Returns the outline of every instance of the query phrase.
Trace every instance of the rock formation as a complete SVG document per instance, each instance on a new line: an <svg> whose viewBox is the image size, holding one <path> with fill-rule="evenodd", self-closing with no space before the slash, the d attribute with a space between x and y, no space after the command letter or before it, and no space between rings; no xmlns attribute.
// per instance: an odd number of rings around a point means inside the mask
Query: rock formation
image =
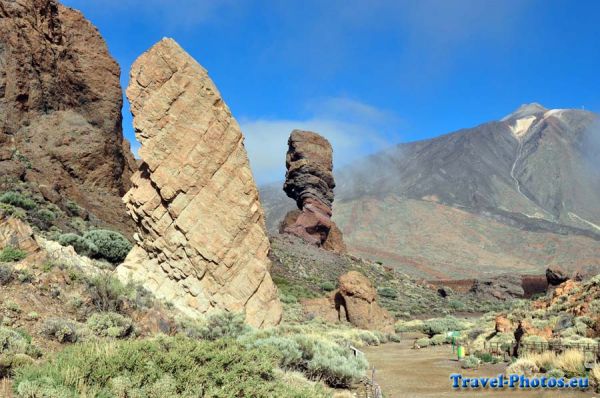
<svg viewBox="0 0 600 398"><path fill-rule="evenodd" d="M318 317L328 322L348 322L358 328L370 330L378 330L387 333L393 333L394 318L376 302L377 294L375 289L367 277L356 271L351 271L340 276L338 280L339 289L331 293L330 297L306 300L302 303L305 313L309 318Z"/></svg>
<svg viewBox="0 0 600 398"><path fill-rule="evenodd" d="M503 274L495 277L489 278L476 279L473 284L470 290L475 296L483 300L489 300L494 299L503 300L507 300L524 297L525 293L522 284L522 278L520 275L510 274Z"/></svg>
<svg viewBox="0 0 600 398"><path fill-rule="evenodd" d="M219 309L236 312L244 311L249 324L257 327L275 325L280 321L282 311L277 292L269 273L270 263L267 256L270 246L265 230L263 213L243 142L243 137L238 125L206 71L173 40L164 38L133 64L127 94L134 117L134 127L141 146L139 153L143 162L132 178L133 187L124 198L128 211L137 225L136 245L117 272L122 280L134 279L140 281L157 296L172 302L179 309L192 317Z"/></svg>
<svg viewBox="0 0 600 398"><path fill-rule="evenodd" d="M96 28L77 11L63 6L54 0L0 0L0 174L4 177L27 182L47 199L59 205L71 200L87 209L104 223L126 232L133 226L120 199L129 187L129 181L134 165L134 160L122 135L121 122L122 93L119 79L120 71Z"/></svg>
<svg viewBox="0 0 600 398"><path fill-rule="evenodd" d="M341 231L331 219L335 184L333 175L332 148L330 143L323 137L315 133L307 131L294 130L290 135L286 160L287 173L283 189L289 197L295 200L299 210L295 210L288 213L281 225L280 232L292 234L300 237L310 243L335 252L345 252L346 250Z"/></svg>
<svg viewBox="0 0 600 398"><path fill-rule="evenodd" d="M556 266L551 266L546 269L546 278L549 286L557 286L565 282L569 279L568 273L561 268L562 267Z"/></svg>

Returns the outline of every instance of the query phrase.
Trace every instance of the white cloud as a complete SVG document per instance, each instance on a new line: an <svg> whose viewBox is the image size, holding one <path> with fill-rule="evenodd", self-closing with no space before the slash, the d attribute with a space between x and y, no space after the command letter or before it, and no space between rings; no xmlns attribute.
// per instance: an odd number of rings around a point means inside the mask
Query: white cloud
<svg viewBox="0 0 600 398"><path fill-rule="evenodd" d="M302 129L316 132L327 138L332 144L334 151L334 168L340 168L358 158L385 148L398 142L398 135L395 131L402 122L390 112L347 98L328 98L308 104L307 108L312 112L310 116L301 120L279 119L241 119L240 125L245 136L245 142L254 174L259 184L262 184L283 179L285 174L285 158L289 134L295 129Z"/></svg>

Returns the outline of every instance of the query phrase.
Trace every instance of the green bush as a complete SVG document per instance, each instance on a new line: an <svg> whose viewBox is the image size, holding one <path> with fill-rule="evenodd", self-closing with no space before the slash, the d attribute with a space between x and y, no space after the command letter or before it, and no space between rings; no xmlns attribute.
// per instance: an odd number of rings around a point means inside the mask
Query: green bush
<svg viewBox="0 0 600 398"><path fill-rule="evenodd" d="M132 320L117 313L111 312L107 312L103 313L93 313L86 322L86 324L91 331L98 336L102 337L123 338L130 336L134 330Z"/></svg>
<svg viewBox="0 0 600 398"><path fill-rule="evenodd" d="M96 256L98 252L98 249L96 245L83 237L73 233L68 233L60 235L58 242L63 246L72 246L77 253L91 258Z"/></svg>
<svg viewBox="0 0 600 398"><path fill-rule="evenodd" d="M13 384L19 396L54 398L85 396L94 397L146 397L151 398L176 397L212 397L217 398L240 397L290 397L305 398L326 396L315 388L304 388L285 384L275 375L274 368L279 360L277 354L267 349L248 349L233 340L197 341L180 336L175 338L165 337L143 340L127 340L104 343L74 345L57 354L54 358L40 365L31 365L17 370Z"/></svg>
<svg viewBox="0 0 600 398"><path fill-rule="evenodd" d="M292 337L297 344L302 354L303 364L300 369L312 379L321 380L333 387L348 387L354 382L361 378L368 366L366 359L362 356L354 356L349 349L333 342L312 336L299 334Z"/></svg>
<svg viewBox="0 0 600 398"><path fill-rule="evenodd" d="M51 211L45 208L37 210L30 218L31 223L43 230L48 230L52 224L56 219L56 215Z"/></svg>
<svg viewBox="0 0 600 398"><path fill-rule="evenodd" d="M325 281L320 284L320 288L324 291L326 292L330 292L336 289L336 284L330 281Z"/></svg>
<svg viewBox="0 0 600 398"><path fill-rule="evenodd" d="M2 203L0 203L0 214L4 213L6 215L22 220L26 218L27 214L23 209L8 204Z"/></svg>
<svg viewBox="0 0 600 398"><path fill-rule="evenodd" d="M244 320L244 315L240 313L235 313L220 311L210 315L203 321L197 322L188 320L179 324L179 329L188 337L205 340L214 340L226 338L237 338L248 330Z"/></svg>
<svg viewBox="0 0 600 398"><path fill-rule="evenodd" d="M106 273L102 273L93 277L84 279L87 286L87 292L91 299L93 305L101 312L119 312L123 310L124 305L128 300L129 289L118 280L110 274Z"/></svg>
<svg viewBox="0 0 600 398"><path fill-rule="evenodd" d="M430 340L431 345L440 345L445 344L448 342L445 334L437 334L433 336L432 336Z"/></svg>
<svg viewBox="0 0 600 398"><path fill-rule="evenodd" d="M17 248L10 246L5 246L0 252L0 262L4 262L6 263L13 262L17 262L23 260L27 256L26 252Z"/></svg>
<svg viewBox="0 0 600 398"><path fill-rule="evenodd" d="M300 350L300 345L292 339L287 337L273 336L252 341L247 347L257 347L255 348L269 347L275 349L281 356L280 367L287 369L298 369L302 364L302 358L303 354Z"/></svg>
<svg viewBox="0 0 600 398"><path fill-rule="evenodd" d="M37 205L32 199L28 198L17 192L11 191L3 193L0 197L0 202L14 206L19 207L26 210L31 210L37 207Z"/></svg>
<svg viewBox="0 0 600 398"><path fill-rule="evenodd" d="M106 230L93 230L85 233L83 237L84 239L94 245L97 249L97 256L105 259L113 264L117 264L123 261L133 246L124 236L117 232Z"/></svg>
<svg viewBox="0 0 600 398"><path fill-rule="evenodd" d="M415 345L422 348L427 347L431 344L431 340L429 338L425 337L421 338L420 338L415 341Z"/></svg>
<svg viewBox="0 0 600 398"><path fill-rule="evenodd" d="M33 358L37 358L41 355L38 348L32 344L30 336L20 331L11 329L4 327L0 327L0 378L11 376L16 368L33 362Z"/></svg>
<svg viewBox="0 0 600 398"><path fill-rule="evenodd" d="M11 282L13 278L14 270L11 264L0 264L0 286L6 285Z"/></svg>
<svg viewBox="0 0 600 398"><path fill-rule="evenodd" d="M424 321L423 328L423 332L429 336L433 336L437 334L444 334L449 331L458 331L465 330L467 326L465 323L451 316L448 316L444 318L439 318L431 319Z"/></svg>
<svg viewBox="0 0 600 398"><path fill-rule="evenodd" d="M83 213L83 209L75 202L71 200L67 200L65 207L67 210L70 216L79 216Z"/></svg>
<svg viewBox="0 0 600 398"><path fill-rule="evenodd" d="M76 342L78 338L77 327L73 322L66 320L58 318L50 318L45 321L42 327L42 332L47 338L54 339L61 343L72 343Z"/></svg>
<svg viewBox="0 0 600 398"><path fill-rule="evenodd" d="M391 299L396 299L398 294L396 290L392 288L388 287L382 287L377 290L378 294L382 297L383 297Z"/></svg>
<svg viewBox="0 0 600 398"><path fill-rule="evenodd" d="M473 369L478 368L481 362L480 359L475 356L470 356L466 357L461 363L461 367L464 369Z"/></svg>

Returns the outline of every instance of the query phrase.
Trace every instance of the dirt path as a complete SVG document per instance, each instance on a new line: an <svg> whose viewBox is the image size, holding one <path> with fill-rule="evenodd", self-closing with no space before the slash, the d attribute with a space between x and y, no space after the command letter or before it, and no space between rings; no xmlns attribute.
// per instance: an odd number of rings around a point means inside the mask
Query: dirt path
<svg viewBox="0 0 600 398"><path fill-rule="evenodd" d="M385 398L428 398L468 396L475 397L482 397L541 398L585 398L600 397L599 394L560 390L495 390L491 389L475 390L453 390L449 376L453 373L459 373L466 377L494 377L503 372L505 365L486 365L477 370L462 370L452 354L451 348L447 345L415 350L411 349L413 342L411 338L399 343L390 343L375 347L369 347L364 350L370 364L376 368L375 380L381 385Z"/></svg>

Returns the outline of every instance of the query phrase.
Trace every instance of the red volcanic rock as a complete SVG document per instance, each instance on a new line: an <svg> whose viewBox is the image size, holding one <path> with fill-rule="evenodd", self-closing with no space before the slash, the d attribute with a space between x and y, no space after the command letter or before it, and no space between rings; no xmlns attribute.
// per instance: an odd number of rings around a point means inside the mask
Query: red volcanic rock
<svg viewBox="0 0 600 398"><path fill-rule="evenodd" d="M110 55L104 41L95 27L77 11L63 6L54 0L0 0L0 149L0 175L28 183L47 199L63 206L69 199L87 209L103 223L126 232L131 231L133 226L126 213L121 197L128 190L135 161L122 134L121 121L122 93L119 80L120 72L118 65Z"/></svg>
<svg viewBox="0 0 600 398"><path fill-rule="evenodd" d="M280 232L292 234L300 237L309 243L319 246L331 251L342 253L347 252L343 239L342 233L331 219L335 184L333 175L332 148L330 143L324 138L318 134L306 131L295 130L291 133L288 143L289 147L286 160L287 171L284 186L284 190L289 197L295 200L300 211L291 211L285 218L280 227Z"/></svg>

